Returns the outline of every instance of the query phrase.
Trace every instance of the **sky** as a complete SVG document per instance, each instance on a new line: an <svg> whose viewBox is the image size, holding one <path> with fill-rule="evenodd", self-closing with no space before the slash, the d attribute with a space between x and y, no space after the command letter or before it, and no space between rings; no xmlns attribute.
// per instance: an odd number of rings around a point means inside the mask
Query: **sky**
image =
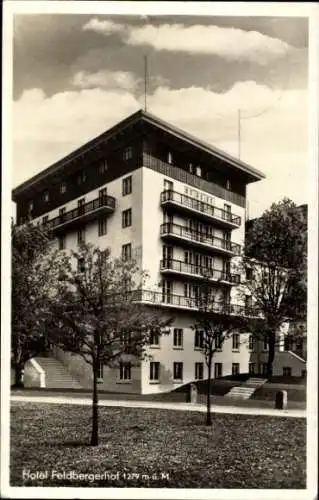
<svg viewBox="0 0 319 500"><path fill-rule="evenodd" d="M134 16L55 14L17 14L14 18L13 75L13 186L17 185L144 106L144 56L148 60L147 110L153 114L242 160L266 174L266 179L250 185L248 189L248 213L250 218L257 217L273 203L287 197L298 204L307 203L308 175L308 33L307 18L204 16Z"/></svg>

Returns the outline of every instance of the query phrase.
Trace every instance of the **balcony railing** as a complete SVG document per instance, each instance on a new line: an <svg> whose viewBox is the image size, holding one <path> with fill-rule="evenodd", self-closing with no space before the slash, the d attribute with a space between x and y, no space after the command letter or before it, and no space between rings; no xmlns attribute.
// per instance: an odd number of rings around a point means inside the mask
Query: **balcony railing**
<svg viewBox="0 0 319 500"><path fill-rule="evenodd" d="M105 213L113 213L115 209L115 198L108 196L102 196L85 204L56 217L46 222L45 225L48 229L56 231L68 227L73 226L80 222L88 221Z"/></svg>
<svg viewBox="0 0 319 500"><path fill-rule="evenodd" d="M160 267L162 272L166 272L182 274L191 275L195 277L202 278L207 278L213 281L223 282L231 284L240 284L240 275L236 274L227 273L223 271L207 267L186 263L182 261L171 259L165 259L161 260Z"/></svg>
<svg viewBox="0 0 319 500"><path fill-rule="evenodd" d="M155 292L147 290L134 290L132 297L133 301L154 305L177 308L188 309L196 311L200 310L199 302L196 297L187 297L166 292ZM211 312L218 314L251 317L261 317L260 312L257 308L249 307L240 304L217 301L216 302L212 302L208 309Z"/></svg>
<svg viewBox="0 0 319 500"><path fill-rule="evenodd" d="M161 204L166 206L171 205L197 214L206 219L213 220L218 224L224 227L231 228L238 228L241 224L241 217L210 204L172 190L166 190L161 193Z"/></svg>
<svg viewBox="0 0 319 500"><path fill-rule="evenodd" d="M183 226L169 222L161 224L161 236L164 237L173 237L173 238L191 242L198 246L203 247L223 253L239 255L241 249L240 245L232 242L231 241L213 236L208 236L201 232L195 231Z"/></svg>

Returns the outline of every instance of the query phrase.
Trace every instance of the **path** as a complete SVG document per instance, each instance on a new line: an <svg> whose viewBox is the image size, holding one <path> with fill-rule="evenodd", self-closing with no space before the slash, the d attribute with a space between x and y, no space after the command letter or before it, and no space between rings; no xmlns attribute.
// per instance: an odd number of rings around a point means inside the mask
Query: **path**
<svg viewBox="0 0 319 500"><path fill-rule="evenodd" d="M125 407L130 408L134 407L138 408L175 410L184 411L189 411L206 412L206 406L197 404L139 401L111 400L100 400L99 407ZM212 413L226 413L252 415L259 415L300 418L306 418L306 411L297 409L279 410L272 408L256 408L233 406L212 405ZM34 403L64 404L83 405L88 406L92 404L91 398L53 397L55 396L29 396L11 395L11 401L27 402Z"/></svg>

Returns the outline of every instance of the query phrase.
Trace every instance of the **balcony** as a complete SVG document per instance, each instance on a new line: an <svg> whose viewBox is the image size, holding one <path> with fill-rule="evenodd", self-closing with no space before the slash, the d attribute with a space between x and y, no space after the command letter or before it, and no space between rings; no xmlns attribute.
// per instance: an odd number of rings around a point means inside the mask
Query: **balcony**
<svg viewBox="0 0 319 500"><path fill-rule="evenodd" d="M174 240L180 243L187 244L193 247L203 248L212 252L232 256L240 254L241 246L226 239L219 238L214 236L206 236L205 234L191 230L186 227L176 224L168 222L161 225L161 230L160 230L162 239Z"/></svg>
<svg viewBox="0 0 319 500"><path fill-rule="evenodd" d="M171 207L180 212L185 212L207 221L212 222L216 225L228 229L237 229L241 224L241 217L197 199L171 190L166 190L161 193L160 199L162 207Z"/></svg>
<svg viewBox="0 0 319 500"><path fill-rule="evenodd" d="M54 218L45 223L45 226L49 229L55 232L63 231L67 229L75 228L77 225L82 224L99 217L103 215L106 215L114 212L115 208L115 198L108 196L104 196L95 199L83 205Z"/></svg>
<svg viewBox="0 0 319 500"><path fill-rule="evenodd" d="M186 310L197 311L199 310L197 298L193 297L187 297L179 295L159 292L155 292L147 290L135 290L132 297L134 302L165 307L181 309ZM212 303L208 311L217 314L222 315L239 316L257 318L261 317L260 311L256 308L250 307L248 308L243 305L233 303L217 302L212 302Z"/></svg>
<svg viewBox="0 0 319 500"><path fill-rule="evenodd" d="M223 284L231 285L235 285L240 283L240 275L227 273L223 271L205 267L192 264L186 263L182 261L171 259L165 259L161 260L160 267L162 274L171 275L180 275L194 278L198 279L202 279L207 278L213 282L217 282Z"/></svg>

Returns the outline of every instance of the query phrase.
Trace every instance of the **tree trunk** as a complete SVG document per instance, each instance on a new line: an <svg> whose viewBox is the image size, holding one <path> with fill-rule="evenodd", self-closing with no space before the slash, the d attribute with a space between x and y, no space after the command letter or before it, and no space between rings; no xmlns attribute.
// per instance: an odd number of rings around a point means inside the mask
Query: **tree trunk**
<svg viewBox="0 0 319 500"><path fill-rule="evenodd" d="M211 408L211 373L212 365L212 361L210 358L208 366L208 372L207 391L207 407L206 420L206 424L207 426L211 426L212 425Z"/></svg>
<svg viewBox="0 0 319 500"><path fill-rule="evenodd" d="M269 336L268 346L269 346L268 356L267 365L267 378L270 380L273 374L273 365L275 354L275 339L273 336Z"/></svg>
<svg viewBox="0 0 319 500"><path fill-rule="evenodd" d="M24 365L19 363L17 363L14 368L15 380L13 387L16 388L24 388L24 383L23 379L24 373Z"/></svg>
<svg viewBox="0 0 319 500"><path fill-rule="evenodd" d="M98 411L98 392L97 388L98 364L97 359L93 359L93 388L92 411L92 426L91 445L93 446L97 446L98 444L99 439L98 432L98 416L99 418Z"/></svg>

